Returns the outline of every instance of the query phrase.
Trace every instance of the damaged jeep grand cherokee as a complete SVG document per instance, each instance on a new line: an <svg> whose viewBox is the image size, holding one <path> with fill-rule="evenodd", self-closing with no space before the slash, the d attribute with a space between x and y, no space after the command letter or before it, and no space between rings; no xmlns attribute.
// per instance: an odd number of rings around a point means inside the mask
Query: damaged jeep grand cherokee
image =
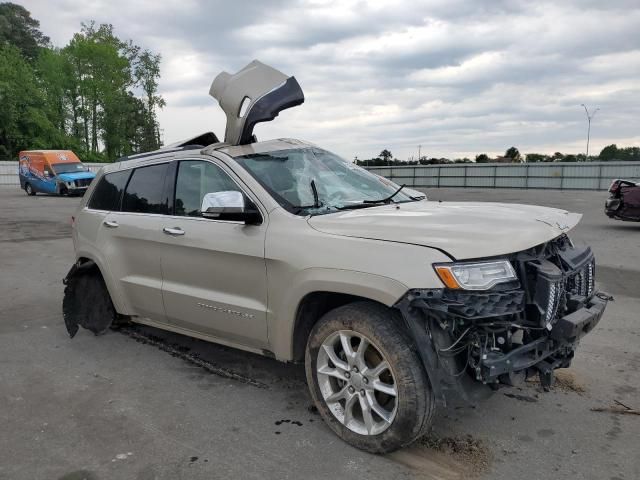
<svg viewBox="0 0 640 480"><path fill-rule="evenodd" d="M282 110L303 103L304 97L296 79L255 61L236 74L221 73L210 88L228 117L223 143L212 132L148 153L127 157L102 169L77 210L72 232L77 260L65 279L64 320L72 338L81 326L97 334L104 333L114 321L124 319L263 354L283 361L304 362L311 396L328 426L348 443L371 452L388 452L410 443L428 431L437 407L462 400L473 401L482 393L537 373L544 387L552 384L554 369L570 366L579 340L596 326L606 306L607 296L596 291L594 255L589 247L574 246L567 234L581 216L561 210L525 205L429 201L310 143L288 139L257 142L252 130L257 123L274 119Z"/></svg>

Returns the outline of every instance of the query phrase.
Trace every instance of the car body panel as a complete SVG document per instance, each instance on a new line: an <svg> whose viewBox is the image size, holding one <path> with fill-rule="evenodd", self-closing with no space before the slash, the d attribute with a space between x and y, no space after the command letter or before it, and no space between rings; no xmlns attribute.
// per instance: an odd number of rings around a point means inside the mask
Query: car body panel
<svg viewBox="0 0 640 480"><path fill-rule="evenodd" d="M536 246L567 232L577 224L582 215L545 207L513 204L421 201L394 205L386 205L319 216L310 217L309 223L313 228L326 233L420 245L436 248L446 252L456 259L466 259L504 255Z"/></svg>
<svg viewBox="0 0 640 480"><path fill-rule="evenodd" d="M109 212L105 218L98 236L97 249L101 251L109 270L126 305L126 312L131 315L146 317L162 323L167 323L162 298L162 281L161 260L165 239L162 229L166 222L165 216L127 212ZM105 222L114 222L118 225L115 229L107 227Z"/></svg>
<svg viewBox="0 0 640 480"><path fill-rule="evenodd" d="M168 323L173 325L257 347L267 348L267 327L266 322L267 300L267 284L264 254L264 241L267 225L244 225L243 223L184 217L169 217L164 219L164 225L182 229L185 234L176 238L165 234L161 254L163 281L162 293Z"/></svg>
<svg viewBox="0 0 640 480"><path fill-rule="evenodd" d="M292 360L292 337L299 305L306 295L316 292L344 293L370 299L388 306L394 305L408 290L410 285L420 285L424 288L443 288L442 284L430 264L451 260L440 251L420 246L404 244L392 245L388 242L328 234L316 231L308 225L306 218L293 215L281 208L269 212L269 230L267 234L265 250L269 298L268 326L271 349L277 358L284 360Z"/></svg>
<svg viewBox="0 0 640 480"><path fill-rule="evenodd" d="M87 197L84 197L73 218L72 225L72 237L77 262L86 259L95 262L103 277L116 311L124 315L131 315L135 313L125 301L124 295L114 276L109 269L107 260L101 247L105 227L104 222L109 212L85 208ZM96 185L92 184L91 189Z"/></svg>
<svg viewBox="0 0 640 480"><path fill-rule="evenodd" d="M83 172L73 172L58 174L57 177L61 180L66 182L70 182L75 180L90 179L96 178L94 172L85 171Z"/></svg>

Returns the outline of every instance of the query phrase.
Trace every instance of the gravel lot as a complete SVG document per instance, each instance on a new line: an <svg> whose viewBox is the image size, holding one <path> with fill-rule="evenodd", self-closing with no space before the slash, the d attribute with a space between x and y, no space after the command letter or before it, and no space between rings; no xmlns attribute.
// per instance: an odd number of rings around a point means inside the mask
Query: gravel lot
<svg viewBox="0 0 640 480"><path fill-rule="evenodd" d="M616 401L640 410L640 225L609 220L602 212L605 192L448 189L427 191L431 199L516 202L555 206L585 214L572 236L577 244L589 243L597 254L599 287L615 296L600 324L583 342L572 367L562 374L562 385L545 394L533 383L519 389L502 389L480 405L439 412L432 437L411 448L385 456L373 456L349 447L333 435L310 406L302 368L149 328L137 327L96 337L83 329L72 341L67 336L61 315L62 279L73 261L69 219L79 199L42 196L29 197L15 188L3 188L0 197L0 479L69 479L356 478L392 478L463 479L470 474L486 479L640 479L640 416L595 412L591 408L614 406Z"/></svg>

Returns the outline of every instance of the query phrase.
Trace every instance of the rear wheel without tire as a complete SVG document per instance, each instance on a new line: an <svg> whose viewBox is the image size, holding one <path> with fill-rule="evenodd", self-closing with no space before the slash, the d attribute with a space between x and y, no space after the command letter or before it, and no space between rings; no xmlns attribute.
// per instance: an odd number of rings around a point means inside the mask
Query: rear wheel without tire
<svg viewBox="0 0 640 480"><path fill-rule="evenodd" d="M95 270L91 270L67 278L63 302L63 315L68 333L73 339L80 325L97 335L105 333L116 318L116 313L102 276Z"/></svg>
<svg viewBox="0 0 640 480"><path fill-rule="evenodd" d="M432 421L435 403L427 377L411 341L394 312L383 306L368 302L357 302L340 307L327 313L312 329L307 345L305 362L308 385L317 408L330 427L344 440L360 449L375 453L390 452L410 443L427 431Z"/></svg>

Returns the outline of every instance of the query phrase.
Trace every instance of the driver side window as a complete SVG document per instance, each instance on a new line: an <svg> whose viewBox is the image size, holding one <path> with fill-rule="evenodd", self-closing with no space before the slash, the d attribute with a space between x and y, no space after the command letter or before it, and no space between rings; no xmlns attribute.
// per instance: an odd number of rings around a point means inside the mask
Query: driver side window
<svg viewBox="0 0 640 480"><path fill-rule="evenodd" d="M200 217L203 200L207 194L223 192L241 191L236 184L221 168L214 164L206 161L189 160L179 162L176 181L175 192L174 215Z"/></svg>

